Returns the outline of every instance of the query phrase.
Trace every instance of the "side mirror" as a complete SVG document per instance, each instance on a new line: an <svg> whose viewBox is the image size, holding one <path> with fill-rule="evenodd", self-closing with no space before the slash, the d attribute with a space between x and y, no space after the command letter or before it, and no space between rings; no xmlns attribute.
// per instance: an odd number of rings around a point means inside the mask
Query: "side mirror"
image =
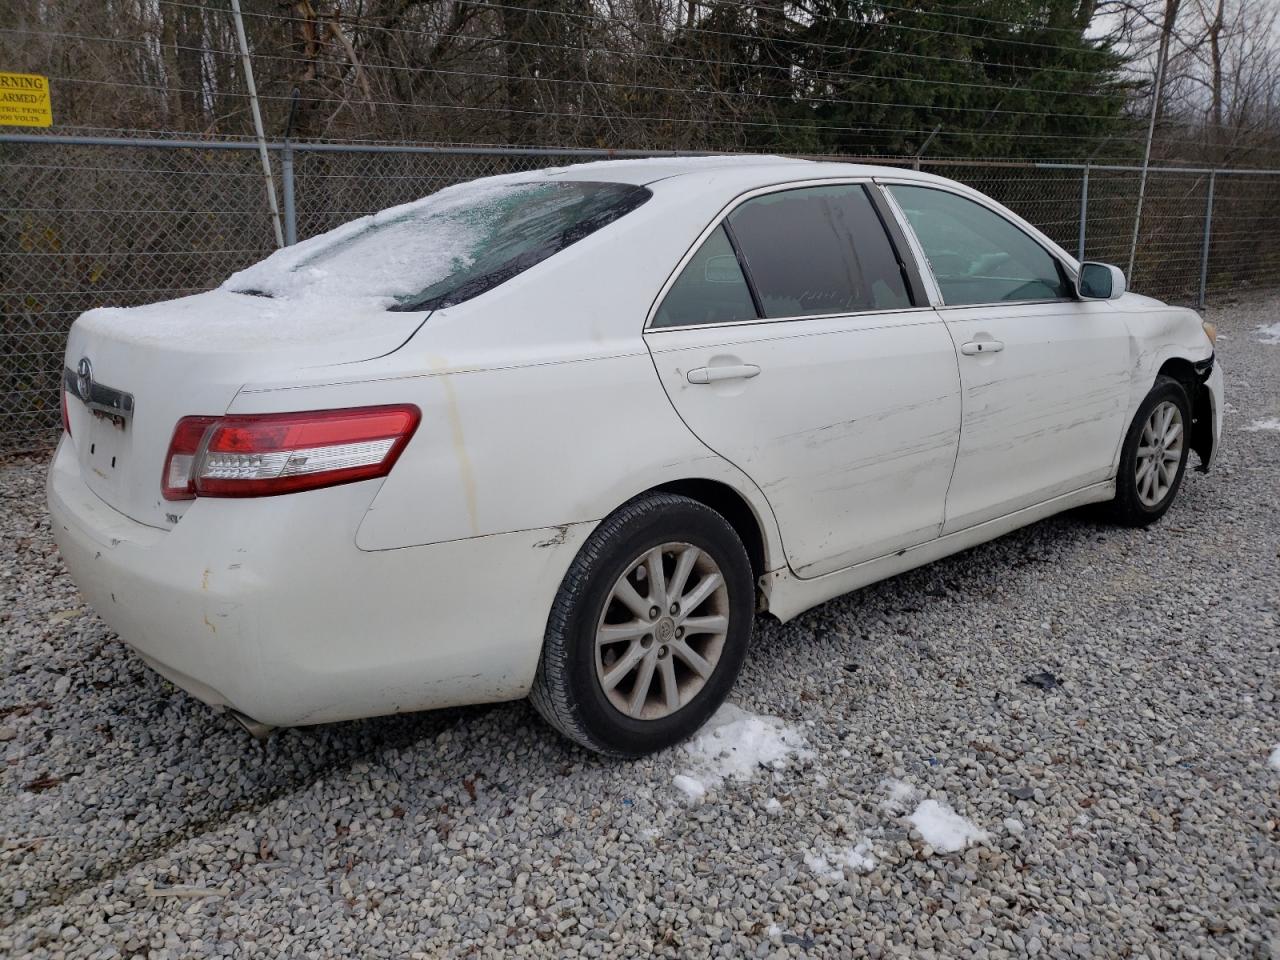
<svg viewBox="0 0 1280 960"><path fill-rule="evenodd" d="M1108 300L1120 298L1126 290L1125 274L1116 266L1095 262L1085 262L1081 266L1078 283L1078 292L1081 298L1093 300Z"/></svg>

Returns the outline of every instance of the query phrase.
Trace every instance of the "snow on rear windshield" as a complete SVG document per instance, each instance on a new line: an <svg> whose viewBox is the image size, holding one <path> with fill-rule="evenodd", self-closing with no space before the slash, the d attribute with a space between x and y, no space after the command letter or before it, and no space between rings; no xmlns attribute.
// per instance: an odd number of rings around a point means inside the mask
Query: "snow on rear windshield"
<svg viewBox="0 0 1280 960"><path fill-rule="evenodd" d="M641 205L651 194L643 187L615 183L547 181L517 183L504 178L447 188L427 198L348 223L325 234L281 250L226 280L223 289L282 298L373 301L392 310L433 309L469 299L530 267Z"/></svg>

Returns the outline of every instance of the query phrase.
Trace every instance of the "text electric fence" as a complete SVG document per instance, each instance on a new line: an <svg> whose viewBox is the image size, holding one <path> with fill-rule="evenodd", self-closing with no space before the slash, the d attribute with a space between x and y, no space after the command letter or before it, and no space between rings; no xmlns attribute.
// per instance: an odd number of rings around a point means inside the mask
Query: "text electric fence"
<svg viewBox="0 0 1280 960"><path fill-rule="evenodd" d="M66 333L74 318L89 307L154 302L210 289L235 271L272 252L274 239L255 142L0 135L0 232L0 450L41 443L58 425L58 384ZM1174 302L1196 304L1230 291L1280 284L1280 170L1153 168L1148 175L1132 288ZM269 144L287 238L307 238L355 217L423 196L446 185L485 176L597 159L655 155L659 152L552 149L454 148L306 142ZM1081 257L1127 266L1141 171L1131 166L934 160L921 168L969 184L1007 205Z"/></svg>

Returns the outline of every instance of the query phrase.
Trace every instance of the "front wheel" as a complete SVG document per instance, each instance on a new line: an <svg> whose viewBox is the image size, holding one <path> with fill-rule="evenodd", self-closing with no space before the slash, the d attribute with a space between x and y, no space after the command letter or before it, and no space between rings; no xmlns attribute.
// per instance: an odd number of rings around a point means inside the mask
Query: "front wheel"
<svg viewBox="0 0 1280 960"><path fill-rule="evenodd" d="M584 545L566 575L550 615L531 701L542 716L567 737L593 750L611 755L635 757L667 747L693 734L723 702L739 673L752 627L754 596L751 568L746 551L731 525L717 511L686 497L654 493L629 502L601 523Z"/></svg>
<svg viewBox="0 0 1280 960"><path fill-rule="evenodd" d="M1125 439L1119 466L1116 497L1111 506L1111 514L1116 521L1133 526L1145 526L1161 518L1172 504L1182 480L1189 451L1188 430L1192 421L1190 403L1182 383L1165 376L1159 376L1150 392L1140 405Z"/></svg>

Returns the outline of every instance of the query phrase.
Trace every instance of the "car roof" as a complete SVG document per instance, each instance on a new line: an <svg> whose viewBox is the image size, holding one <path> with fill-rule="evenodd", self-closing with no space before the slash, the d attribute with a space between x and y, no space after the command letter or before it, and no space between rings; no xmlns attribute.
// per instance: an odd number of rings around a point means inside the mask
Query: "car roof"
<svg viewBox="0 0 1280 960"><path fill-rule="evenodd" d="M889 177L937 182L943 179L906 168L831 161L819 161L773 155L738 154L730 155L683 156L604 160L542 170L542 175L552 179L604 181L641 185L692 178L731 182L735 188L746 189L793 181L834 177Z"/></svg>

